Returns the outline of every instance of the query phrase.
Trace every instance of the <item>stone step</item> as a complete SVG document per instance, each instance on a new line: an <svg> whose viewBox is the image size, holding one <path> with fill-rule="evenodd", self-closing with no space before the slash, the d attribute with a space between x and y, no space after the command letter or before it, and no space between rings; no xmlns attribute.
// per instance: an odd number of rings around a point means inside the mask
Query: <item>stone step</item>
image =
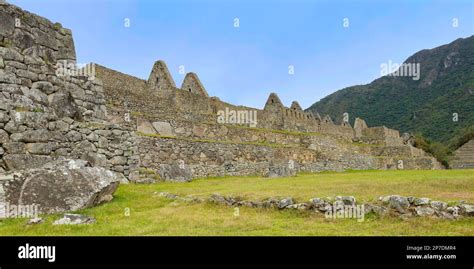
<svg viewBox="0 0 474 269"><path fill-rule="evenodd" d="M460 166L455 165L451 165L451 168L456 169L474 169L474 165L458 165Z"/></svg>
<svg viewBox="0 0 474 269"><path fill-rule="evenodd" d="M474 160L461 160L455 159L457 160L451 160L451 163L474 163Z"/></svg>
<svg viewBox="0 0 474 269"><path fill-rule="evenodd" d="M451 163L451 165L449 166L454 167L459 167L470 168L474 168L474 163Z"/></svg>
<svg viewBox="0 0 474 269"><path fill-rule="evenodd" d="M468 156L457 156L453 159L460 160L474 160L474 157Z"/></svg>
<svg viewBox="0 0 474 269"><path fill-rule="evenodd" d="M474 154L456 154L456 157L473 157L474 159Z"/></svg>

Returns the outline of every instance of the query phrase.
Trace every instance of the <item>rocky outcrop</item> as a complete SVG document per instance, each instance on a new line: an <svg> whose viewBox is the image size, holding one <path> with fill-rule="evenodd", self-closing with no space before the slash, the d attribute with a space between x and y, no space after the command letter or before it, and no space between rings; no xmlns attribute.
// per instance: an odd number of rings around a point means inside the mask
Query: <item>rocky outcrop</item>
<svg viewBox="0 0 474 269"><path fill-rule="evenodd" d="M0 195L0 202L10 205L24 206L25 205L37 205L39 213L55 213L79 210L95 206L113 199L113 194L121 182L126 182L126 178L121 174L99 167L91 167L88 162L82 160L62 159L47 164L39 168L23 170L9 173L0 177Z"/></svg>

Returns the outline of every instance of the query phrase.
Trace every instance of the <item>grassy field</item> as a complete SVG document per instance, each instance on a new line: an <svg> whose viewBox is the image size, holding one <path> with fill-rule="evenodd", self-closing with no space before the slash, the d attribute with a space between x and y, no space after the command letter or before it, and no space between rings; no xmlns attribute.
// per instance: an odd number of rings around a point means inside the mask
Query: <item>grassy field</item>
<svg viewBox="0 0 474 269"><path fill-rule="evenodd" d="M233 177L202 179L187 183L161 183L149 185L138 185L132 184L120 186L113 201L97 207L78 212L97 218L97 223L89 225L69 226L53 226L52 223L59 215L46 216L46 223L26 227L27 219L8 219L0 222L0 235L184 235L269 235L444 235L474 235L474 218L468 218L452 221L429 218L414 218L406 220L391 217L379 218L371 216L361 223L354 219L325 219L323 214L304 212L282 211L263 209L240 208L239 216L234 216L234 208L209 204L190 204L170 200L157 196L155 192L169 192L181 195L189 195L206 197L213 193L240 195L250 199L291 196L300 201L306 201L314 197L324 197L340 195L354 195L359 202L376 200L378 196L396 194L407 196L427 197L448 202L463 200L474 204L474 170L446 170L442 171L368 171L335 173L301 174L296 177L268 179L253 177Z"/></svg>

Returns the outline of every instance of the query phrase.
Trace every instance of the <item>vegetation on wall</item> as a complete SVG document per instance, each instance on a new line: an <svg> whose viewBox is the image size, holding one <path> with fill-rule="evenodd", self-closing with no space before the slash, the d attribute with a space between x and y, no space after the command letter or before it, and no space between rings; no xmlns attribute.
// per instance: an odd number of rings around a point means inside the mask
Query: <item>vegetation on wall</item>
<svg viewBox="0 0 474 269"><path fill-rule="evenodd" d="M449 156L451 155L451 151L448 147L441 143L440 142L432 141L424 137L419 133L418 133L414 135L415 137L415 142L414 146L418 148L422 149L426 152L429 153L434 157L446 167L449 167L448 160L449 162Z"/></svg>

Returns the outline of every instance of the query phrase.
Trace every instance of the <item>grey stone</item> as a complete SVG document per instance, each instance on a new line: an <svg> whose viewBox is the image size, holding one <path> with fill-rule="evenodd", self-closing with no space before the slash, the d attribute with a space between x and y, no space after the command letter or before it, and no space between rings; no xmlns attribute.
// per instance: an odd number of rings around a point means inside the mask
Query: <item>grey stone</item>
<svg viewBox="0 0 474 269"><path fill-rule="evenodd" d="M99 137L98 142L98 147L100 148L104 148L102 149L108 148L109 142L108 144L108 139L104 137Z"/></svg>
<svg viewBox="0 0 474 269"><path fill-rule="evenodd" d="M87 161L92 165L94 166L98 166L105 167L107 164L107 159L105 155L93 152L87 152L82 155L81 159L83 159Z"/></svg>
<svg viewBox="0 0 474 269"><path fill-rule="evenodd" d="M99 136L94 132L92 132L88 135L87 136L86 138L90 141L95 142L97 142L99 140Z"/></svg>
<svg viewBox="0 0 474 269"><path fill-rule="evenodd" d="M4 184L6 201L12 204L35 204L39 206L40 213L57 213L78 210L95 206L113 199L113 194L124 176L101 167L90 167L86 161L78 160L63 159L47 163L39 168L16 171L14 179L6 184Z"/></svg>
<svg viewBox="0 0 474 269"><path fill-rule="evenodd" d="M29 153L33 154L46 155L50 154L52 150L52 148L51 144L47 143L29 143L27 144L26 145L26 149Z"/></svg>
<svg viewBox="0 0 474 269"><path fill-rule="evenodd" d="M166 181L177 182L188 182L192 180L192 171L187 165L177 164L171 164L173 165L165 164L161 164L158 173L162 179Z"/></svg>
<svg viewBox="0 0 474 269"><path fill-rule="evenodd" d="M447 207L448 206L447 203L439 201L432 201L430 204L432 208L436 209L437 210L445 210Z"/></svg>
<svg viewBox="0 0 474 269"><path fill-rule="evenodd" d="M1 129L0 130L0 144L4 144L8 142L9 140L9 136L7 132Z"/></svg>
<svg viewBox="0 0 474 269"><path fill-rule="evenodd" d="M343 202L345 206L346 205L353 206L356 204L356 200L354 196L336 196L336 200L339 200Z"/></svg>
<svg viewBox="0 0 474 269"><path fill-rule="evenodd" d="M97 150L97 149L94 145L94 144L86 140L82 140L84 141L80 141L75 147L75 151L80 152L96 152Z"/></svg>
<svg viewBox="0 0 474 269"><path fill-rule="evenodd" d="M26 153L25 143L19 142L5 142L4 144L3 142L3 146L8 154L17 154Z"/></svg>
<svg viewBox="0 0 474 269"><path fill-rule="evenodd" d="M423 205L427 205L429 204L431 200L428 198L415 198L413 202L414 205L418 206Z"/></svg>
<svg viewBox="0 0 474 269"><path fill-rule="evenodd" d="M2 92L12 94L22 94L21 87L20 85L12 84L0 84L0 92ZM5 99L7 100L2 100L1 104L2 103L6 104L6 103L11 100ZM9 110L8 108L0 107L0 109L5 110Z"/></svg>
<svg viewBox="0 0 474 269"><path fill-rule="evenodd" d="M62 133L67 132L69 131L70 125L68 123L61 120L59 121L54 122L53 128L51 129L56 130L62 132Z"/></svg>
<svg viewBox="0 0 474 269"><path fill-rule="evenodd" d="M154 194L156 194L162 197L164 197L168 199L177 199L178 197L177 195L166 192L162 192L158 193L155 192Z"/></svg>
<svg viewBox="0 0 474 269"><path fill-rule="evenodd" d="M440 211L436 212L436 213L439 218L451 220L454 220L458 217L450 213L442 211Z"/></svg>
<svg viewBox="0 0 474 269"><path fill-rule="evenodd" d="M75 103L73 98L70 92L63 91L57 92L49 95L48 100L49 106L55 111L59 118L65 117L77 120L82 120L82 115L79 108Z"/></svg>
<svg viewBox="0 0 474 269"><path fill-rule="evenodd" d="M0 123L5 123L9 121L10 119L10 117L7 112L1 111L0 112Z"/></svg>
<svg viewBox="0 0 474 269"><path fill-rule="evenodd" d="M131 170L128 177L131 182L137 182L135 181L140 180L140 175L138 170L133 170L132 172Z"/></svg>
<svg viewBox="0 0 474 269"><path fill-rule="evenodd" d="M69 131L66 135L66 139L67 137L68 141L72 142L76 142L82 140L82 134L77 131L73 130Z"/></svg>
<svg viewBox="0 0 474 269"><path fill-rule="evenodd" d="M446 208L446 212L450 213L454 215L456 215L460 213L460 207L454 206L450 207L448 207Z"/></svg>
<svg viewBox="0 0 474 269"><path fill-rule="evenodd" d="M44 222L44 219L39 217L34 218L30 219L27 223L27 225L33 225L40 224Z"/></svg>
<svg viewBox="0 0 474 269"><path fill-rule="evenodd" d="M307 210L309 207L310 206L306 203L296 203L298 204L293 204L286 207L288 209L294 209L304 211L302 210Z"/></svg>
<svg viewBox="0 0 474 269"><path fill-rule="evenodd" d="M378 216L382 216L381 217L385 216L388 212L387 208L384 208L386 207L370 204L365 204L364 207L365 213L367 214L372 212Z"/></svg>
<svg viewBox="0 0 474 269"><path fill-rule="evenodd" d="M409 145L414 146L415 144L415 137L409 133L403 133L401 137L401 138L403 141L403 143Z"/></svg>
<svg viewBox="0 0 474 269"><path fill-rule="evenodd" d="M296 169L292 168L291 168L286 164L276 165L278 164L271 164L269 168L268 173L265 174L265 177L273 178L278 177L291 177L296 175Z"/></svg>
<svg viewBox="0 0 474 269"><path fill-rule="evenodd" d="M219 194L212 194L208 199L209 202L217 204L226 205L231 205L231 203L223 196Z"/></svg>
<svg viewBox="0 0 474 269"><path fill-rule="evenodd" d="M51 137L51 135L49 131L45 129L38 129L36 130L28 130L22 133L16 133L11 135L10 138L12 141L19 142L48 142Z"/></svg>
<svg viewBox="0 0 474 269"><path fill-rule="evenodd" d="M407 198L399 195L391 195L388 201L390 208L394 209L401 213L405 213L405 211L410 205Z"/></svg>
<svg viewBox="0 0 474 269"><path fill-rule="evenodd" d="M345 205L343 201L341 200L337 200L333 203L333 207L337 209L344 208Z"/></svg>
<svg viewBox="0 0 474 269"><path fill-rule="evenodd" d="M87 224L91 224L96 222L97 221L93 218L88 216L77 214L63 214L65 215L61 218L53 222L53 225L72 225Z"/></svg>
<svg viewBox="0 0 474 269"><path fill-rule="evenodd" d="M44 32L37 28L33 28L33 35L34 33L36 43L40 44L41 45L54 50L58 50L58 43L57 39L49 34Z"/></svg>
<svg viewBox="0 0 474 269"><path fill-rule="evenodd" d="M24 58L24 56L17 51L13 49L4 47L0 47L0 54L3 58L5 60L10 60L19 62L23 62Z"/></svg>
<svg viewBox="0 0 474 269"><path fill-rule="evenodd" d="M280 202L278 199L274 198L269 198L262 201L262 207L265 208L278 208L278 206Z"/></svg>
<svg viewBox="0 0 474 269"><path fill-rule="evenodd" d="M20 82L16 77L14 73L10 73L3 71L5 70L0 70L0 82L4 83L15 84L20 84Z"/></svg>
<svg viewBox="0 0 474 269"><path fill-rule="evenodd" d="M23 51L24 50L32 47L35 45L35 41L33 36L29 33L20 29L15 29L13 37L13 43Z"/></svg>
<svg viewBox="0 0 474 269"><path fill-rule="evenodd" d="M41 155L19 154L8 154L4 156L3 155L3 159L7 169L10 170L17 170L31 168L35 168L40 167L49 162L52 160L52 157L47 155Z"/></svg>
<svg viewBox="0 0 474 269"><path fill-rule="evenodd" d="M435 210L429 207L425 206L417 206L415 209L416 215L419 216L430 216L434 215L435 211Z"/></svg>
<svg viewBox="0 0 474 269"><path fill-rule="evenodd" d="M278 207L279 209L283 209L289 206L294 204L294 202L292 198L290 197L283 199L278 202Z"/></svg>
<svg viewBox="0 0 474 269"><path fill-rule="evenodd" d="M108 161L113 165L123 165L127 164L127 160L128 161L126 157L122 156L114 156L113 158Z"/></svg>
<svg viewBox="0 0 474 269"><path fill-rule="evenodd" d="M194 126L192 130L193 134L194 135L200 137L204 136L207 130L207 128L203 126Z"/></svg>
<svg viewBox="0 0 474 269"><path fill-rule="evenodd" d="M19 62L11 61L6 61L5 64L7 67L13 67L15 69L20 69L27 70L28 66L24 64Z"/></svg>
<svg viewBox="0 0 474 269"><path fill-rule="evenodd" d="M137 119L137 131L144 134L148 134L150 135L157 134L157 133L155 129L153 126L149 121L142 119L138 118L140 119Z"/></svg>
<svg viewBox="0 0 474 269"><path fill-rule="evenodd" d="M170 123L166 122L153 122L152 125L157 132L162 136L166 136L168 137L173 136L173 132Z"/></svg>
<svg viewBox="0 0 474 269"><path fill-rule="evenodd" d="M151 177L139 177L132 180L131 181L138 184L151 184L156 183L156 179Z"/></svg>
<svg viewBox="0 0 474 269"><path fill-rule="evenodd" d="M31 71L19 69L16 70L16 75L20 78L30 79L28 80L33 81L38 81L39 79L39 75ZM26 86L30 86L32 85L28 85Z"/></svg>
<svg viewBox="0 0 474 269"><path fill-rule="evenodd" d="M464 204L460 205L461 212L465 215L470 216L474 216L474 205L467 204Z"/></svg>
<svg viewBox="0 0 474 269"><path fill-rule="evenodd" d="M314 198L310 199L310 206L314 209L325 212L326 211L330 209L328 208L332 206L326 201L320 198Z"/></svg>
<svg viewBox="0 0 474 269"><path fill-rule="evenodd" d="M34 82L32 85L32 89L37 89L44 93L48 95L54 93L55 91L55 87L54 89L53 84L47 81L37 81L39 82Z"/></svg>

